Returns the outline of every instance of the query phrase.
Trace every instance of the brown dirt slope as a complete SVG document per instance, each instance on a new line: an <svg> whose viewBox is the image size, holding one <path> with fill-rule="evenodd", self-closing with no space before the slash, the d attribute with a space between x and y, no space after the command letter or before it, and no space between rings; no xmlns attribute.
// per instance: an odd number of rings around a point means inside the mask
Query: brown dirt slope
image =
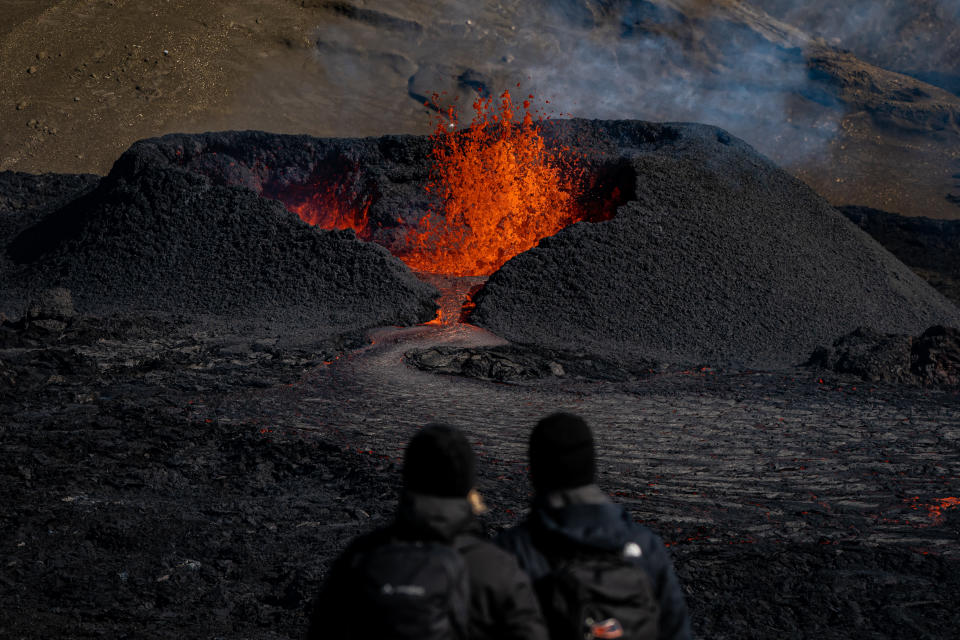
<svg viewBox="0 0 960 640"><path fill-rule="evenodd" d="M837 204L860 204L908 215L948 218L960 217L958 119L960 98L923 82L876 67L830 46L742 1L696 2L690 0L521 2L476 5L455 0L440 3L391 1L245 0L229 3L177 0L158 2L65 0L39 3L15 2L0 26L0 170L104 173L132 141L165 133L244 128L321 136L355 136L426 132L431 122L421 103L434 90L469 95L478 87L496 92L521 82L524 90L551 100L551 109L584 117L706 122L733 131Z"/></svg>
<svg viewBox="0 0 960 640"><path fill-rule="evenodd" d="M751 0L753 4L808 33L825 38L830 43L852 50L855 55L873 64L911 75L960 94L960 4L953 0L856 0L844 3L810 1L799 3L792 0Z"/></svg>

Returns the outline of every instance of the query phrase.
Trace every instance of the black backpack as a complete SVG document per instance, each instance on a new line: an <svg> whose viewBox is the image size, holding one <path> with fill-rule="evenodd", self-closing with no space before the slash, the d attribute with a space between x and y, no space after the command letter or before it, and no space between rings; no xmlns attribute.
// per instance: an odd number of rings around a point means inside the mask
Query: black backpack
<svg viewBox="0 0 960 640"><path fill-rule="evenodd" d="M363 619L356 620L356 633L350 633L349 638L396 640L460 640L466 637L469 606L469 586L467 569L462 555L450 545L437 542L417 542L389 539L356 553L351 562L351 597L357 605L354 610L363 612Z"/></svg>
<svg viewBox="0 0 960 640"><path fill-rule="evenodd" d="M548 558L551 568L550 573L536 581L535 587L552 640L583 640L606 639L631 640L657 640L660 609L649 576L639 563L640 546L633 542L627 542L622 551L613 552L584 548L568 549L566 553L551 554Z"/></svg>

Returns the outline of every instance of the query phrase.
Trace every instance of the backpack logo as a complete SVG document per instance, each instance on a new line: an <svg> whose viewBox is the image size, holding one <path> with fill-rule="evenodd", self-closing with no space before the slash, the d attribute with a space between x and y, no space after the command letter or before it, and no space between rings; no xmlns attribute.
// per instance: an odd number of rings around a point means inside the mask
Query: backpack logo
<svg viewBox="0 0 960 640"><path fill-rule="evenodd" d="M624 634L623 626L614 618L609 618L599 622L595 622L589 618L585 621L589 627L590 635L589 637L607 640L612 639L622 638Z"/></svg>
<svg viewBox="0 0 960 640"><path fill-rule="evenodd" d="M425 587L418 585L401 585L395 586L389 583L387 583L382 586L381 591L384 595L395 595L393 594L415 597L423 597L426 593Z"/></svg>

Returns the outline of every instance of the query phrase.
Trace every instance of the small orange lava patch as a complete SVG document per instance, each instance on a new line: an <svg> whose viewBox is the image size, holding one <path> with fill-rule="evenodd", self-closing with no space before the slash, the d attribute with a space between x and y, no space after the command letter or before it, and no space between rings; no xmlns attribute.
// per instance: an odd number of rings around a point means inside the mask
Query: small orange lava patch
<svg viewBox="0 0 960 640"><path fill-rule="evenodd" d="M931 503L921 503L918 496L915 496L905 502L909 502L912 509L917 510L921 508L926 509L934 524L942 524L944 512L951 509L960 507L960 498L956 497L949 497L936 499Z"/></svg>
<svg viewBox="0 0 960 640"><path fill-rule="evenodd" d="M928 511L933 519L937 522L941 521L943 518L943 512L949 509L960 507L960 498L956 497L948 497L935 500L933 504L927 505Z"/></svg>
<svg viewBox="0 0 960 640"><path fill-rule="evenodd" d="M436 315L433 319L423 324L428 325L444 325L444 316L442 308L438 308Z"/></svg>

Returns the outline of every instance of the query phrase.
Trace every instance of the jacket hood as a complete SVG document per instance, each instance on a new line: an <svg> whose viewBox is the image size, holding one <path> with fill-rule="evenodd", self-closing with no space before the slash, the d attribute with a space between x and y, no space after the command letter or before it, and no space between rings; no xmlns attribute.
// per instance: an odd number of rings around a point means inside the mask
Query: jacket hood
<svg viewBox="0 0 960 640"><path fill-rule="evenodd" d="M466 498L433 496L406 491L401 496L394 525L398 534L403 538L450 541L459 534L470 529L474 521L474 515L469 502Z"/></svg>
<svg viewBox="0 0 960 640"><path fill-rule="evenodd" d="M634 539L637 535L636 528L628 511L620 505L615 503L595 484L556 492L536 497L533 511L534 517L544 533L562 538L576 544L613 551L621 549L625 543Z"/></svg>

